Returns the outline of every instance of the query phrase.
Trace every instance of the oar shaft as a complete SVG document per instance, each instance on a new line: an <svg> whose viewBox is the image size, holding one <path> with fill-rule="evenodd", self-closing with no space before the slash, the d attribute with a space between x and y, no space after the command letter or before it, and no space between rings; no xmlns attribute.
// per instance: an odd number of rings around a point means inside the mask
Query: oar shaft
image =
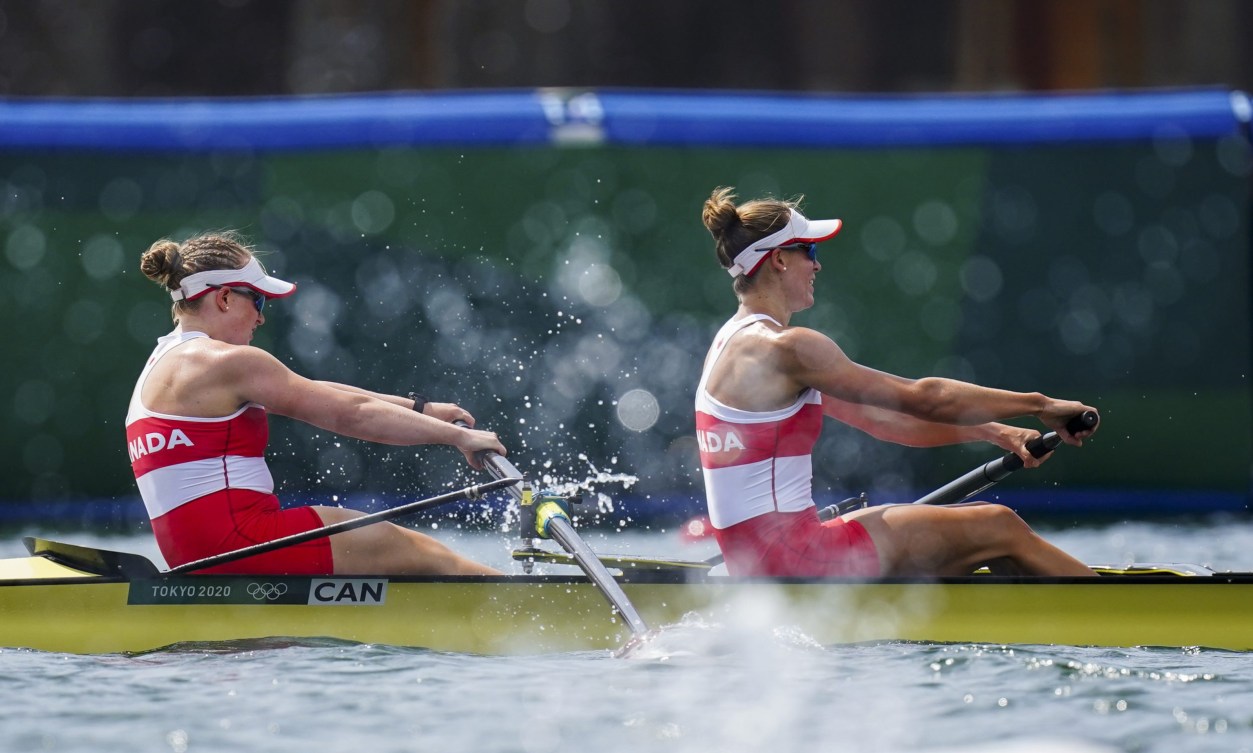
<svg viewBox="0 0 1253 753"><path fill-rule="evenodd" d="M1012 470L1007 470L1003 457L979 467L914 501L914 504L923 504L942 505L958 503L986 489L1009 474ZM1021 467L1022 460L1012 455L1018 461Z"/></svg>
<svg viewBox="0 0 1253 753"><path fill-rule="evenodd" d="M648 627L619 585L612 577L589 546L578 536L570 522L563 517L551 518L548 524L548 534L558 541L575 559L584 571L600 590L610 604L622 617L634 634L641 635L647 632Z"/></svg>
<svg viewBox="0 0 1253 753"><path fill-rule="evenodd" d="M467 487L448 493L416 501L385 510L247 547L193 561L170 569L167 574L178 574L207 568L306 542L312 540L425 510L464 498L476 498L500 488L518 484L520 477L504 477L493 481Z"/></svg>
<svg viewBox="0 0 1253 753"><path fill-rule="evenodd" d="M598 588L614 610L619 613L635 635L644 635L648 629L646 624L619 585L591 549L576 532L570 522L563 517L553 517L548 522L548 532L567 552L573 556L583 571ZM512 463L498 453L486 450L477 453L476 458L494 478L510 477L521 478L522 474ZM524 497L519 484L510 488L510 492L520 503Z"/></svg>
<svg viewBox="0 0 1253 753"><path fill-rule="evenodd" d="M1024 466L1022 459L1015 454L1010 453L974 469L917 500L913 504L924 504L941 505L958 503L986 489ZM1033 456L1041 457L1054 449L1061 441L1059 436L1054 432L1050 432L1028 443L1027 447Z"/></svg>
<svg viewBox="0 0 1253 753"><path fill-rule="evenodd" d="M1012 452L974 469L917 500L913 504L947 505L961 502L984 490L1025 466L1022 458ZM1027 443L1026 447L1033 457L1039 458L1051 452L1062 443L1062 438L1055 432L1049 432ZM1087 412L1071 418L1066 429L1073 434L1095 427L1098 420L1096 413Z"/></svg>
<svg viewBox="0 0 1253 753"><path fill-rule="evenodd" d="M494 452L488 451L479 452L477 456L492 477L497 479L508 478L523 478L523 474L509 461L504 457ZM520 484L509 487L508 492L518 501L522 501L523 495Z"/></svg>

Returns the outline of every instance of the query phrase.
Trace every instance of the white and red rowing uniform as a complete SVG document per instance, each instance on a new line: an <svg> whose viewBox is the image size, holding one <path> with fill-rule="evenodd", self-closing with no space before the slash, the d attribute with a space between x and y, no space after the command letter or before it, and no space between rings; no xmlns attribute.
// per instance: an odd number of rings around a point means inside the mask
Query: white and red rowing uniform
<svg viewBox="0 0 1253 753"><path fill-rule="evenodd" d="M841 519L820 523L812 495L812 452L821 432L823 420L822 393L810 387L801 392L792 404L780 409L762 412L739 409L716 400L707 390L708 379L732 338L745 328L767 322L782 326L767 314L754 314L726 322L716 335L705 364L695 400L697 436L710 520L731 574L783 576L879 575L879 566L874 546L861 524Z"/></svg>
<svg viewBox="0 0 1253 753"><path fill-rule="evenodd" d="M159 339L134 388L126 420L127 449L134 475L159 545L168 564L174 566L320 526L321 518L310 507L282 511L273 490L274 482L264 456L269 439L266 408L250 402L229 415L218 417L191 417L152 412L143 403L141 395L146 379L159 361L184 343L209 336L200 332L183 332L178 329ZM247 558L209 571L262 573L329 574L331 570L330 546L325 538L297 546Z"/></svg>
<svg viewBox="0 0 1253 753"><path fill-rule="evenodd" d="M150 411L143 404L140 393L152 368L171 350L189 341L207 337L203 332L175 332L161 338L138 380L131 398L126 423L128 453L145 506L150 517L156 519L197 498L229 488L249 489L263 493L272 493L274 484L264 454L268 440L268 425L264 408L250 403L228 416L213 418L177 416Z"/></svg>

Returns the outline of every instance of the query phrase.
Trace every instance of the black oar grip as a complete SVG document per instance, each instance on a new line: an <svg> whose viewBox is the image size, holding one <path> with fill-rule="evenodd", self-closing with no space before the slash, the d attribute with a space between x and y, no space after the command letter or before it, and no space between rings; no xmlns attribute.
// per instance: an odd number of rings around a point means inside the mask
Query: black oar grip
<svg viewBox="0 0 1253 753"><path fill-rule="evenodd" d="M1094 411L1086 411L1075 416L1066 424L1066 428L1072 435L1084 431L1093 429L1099 424L1099 415Z"/></svg>
<svg viewBox="0 0 1253 753"><path fill-rule="evenodd" d="M1038 437L1031 440L1026 443L1025 448L1034 458L1042 458L1056 448L1062 441L1060 436L1055 432L1048 432ZM1005 457L1005 462L1017 461L1019 468L1022 464L1021 458L1016 455L1011 453Z"/></svg>
<svg viewBox="0 0 1253 753"><path fill-rule="evenodd" d="M1024 461L1015 453L1008 453L973 470L914 502L916 504L954 504L965 500L1024 467ZM1040 458L1052 451L1063 441L1056 432L1051 431L1028 442L1026 447L1033 457ZM1094 411L1088 411L1073 417L1067 422L1066 429L1073 434L1094 428L1100 419Z"/></svg>
<svg viewBox="0 0 1253 753"><path fill-rule="evenodd" d="M1056 432L1049 432L1026 443L1025 447L1033 457L1040 458L1047 454L1063 442L1061 438ZM1099 423L1099 416L1093 411L1086 411L1071 418L1066 425L1066 430L1072 434L1092 429ZM1011 455L1004 460L1009 463L1011 456L1019 465L1014 470L1021 466L1022 460L1015 455Z"/></svg>

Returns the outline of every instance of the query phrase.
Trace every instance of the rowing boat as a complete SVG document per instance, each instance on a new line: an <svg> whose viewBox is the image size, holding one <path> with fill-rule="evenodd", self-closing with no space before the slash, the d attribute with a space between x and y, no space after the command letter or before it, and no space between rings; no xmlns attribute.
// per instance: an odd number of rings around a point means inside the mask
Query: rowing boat
<svg viewBox="0 0 1253 753"><path fill-rule="evenodd" d="M1191 565L1095 566L1100 578L1002 576L980 573L965 577L852 579L738 578L716 574L715 561L691 562L620 556L598 556L575 533L568 510L573 498L533 493L516 468L495 452L478 456L496 480L161 571L142 556L31 538L25 540L30 556L0 560L0 646L74 653L144 652L172 646L266 638L327 639L482 654L540 653L619 648L690 620L767 630L794 629L821 645L891 641L1192 647L1253 650L1253 573L1217 572ZM205 568L495 490L506 489L518 503L523 575L411 577L345 577L231 576L196 574ZM917 502L950 505L967 498L1024 466L1012 452L979 467ZM536 562L578 566L583 575L530 574ZM1027 444L1037 458L1053 450L1062 440L1053 431ZM536 539L557 540L565 551L540 550ZM1071 421L1095 427L1095 413Z"/></svg>
<svg viewBox="0 0 1253 753"><path fill-rule="evenodd" d="M587 576L550 574L441 577L327 577L221 576L163 573L139 555L26 539L30 556L0 560L0 646L74 653L144 652L171 646L263 638L328 639L483 654L531 654L619 648L633 636L629 625L607 607L597 586ZM1218 573L1194 566L1105 568L1101 578L1033 578L984 575L934 579L741 579L713 574L699 564L606 556L603 561L644 620L656 630L697 619L708 624L796 629L821 645L889 641L1118 646L1200 646L1253 651L1253 573ZM546 559L521 549L518 558Z"/></svg>

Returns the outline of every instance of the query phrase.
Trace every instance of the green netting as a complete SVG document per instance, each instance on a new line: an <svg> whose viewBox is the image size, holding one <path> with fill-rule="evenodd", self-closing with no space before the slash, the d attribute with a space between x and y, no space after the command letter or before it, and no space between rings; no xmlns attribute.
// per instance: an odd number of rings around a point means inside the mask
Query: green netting
<svg viewBox="0 0 1253 753"><path fill-rule="evenodd" d="M4 340L0 499L42 499L132 495L122 424L132 384L155 338L169 329L168 299L137 272L139 254L155 239L204 229L237 228L267 250L266 265L301 285L296 297L272 305L256 342L307 376L458 400L506 439L523 469L565 479L596 469L638 475L641 494L691 493L700 490L691 397L710 334L735 308L729 279L718 267L698 214L715 185L736 185L743 196L803 194L811 216L841 216L847 229L822 250L817 306L793 320L829 332L857 361L911 377L937 373L1092 402L1104 411L1105 427L1090 447L1021 482L1246 491L1253 454L1250 439L1249 153L1246 139L1176 139L1116 144L982 148L834 149L560 147L357 150L301 153L105 154L69 150L0 152L0 311ZM285 495L404 494L464 479L461 455L443 448L383 450L275 419L272 465ZM821 442L817 490L924 488L989 455L989 447L928 452L886 447L832 426Z"/></svg>

